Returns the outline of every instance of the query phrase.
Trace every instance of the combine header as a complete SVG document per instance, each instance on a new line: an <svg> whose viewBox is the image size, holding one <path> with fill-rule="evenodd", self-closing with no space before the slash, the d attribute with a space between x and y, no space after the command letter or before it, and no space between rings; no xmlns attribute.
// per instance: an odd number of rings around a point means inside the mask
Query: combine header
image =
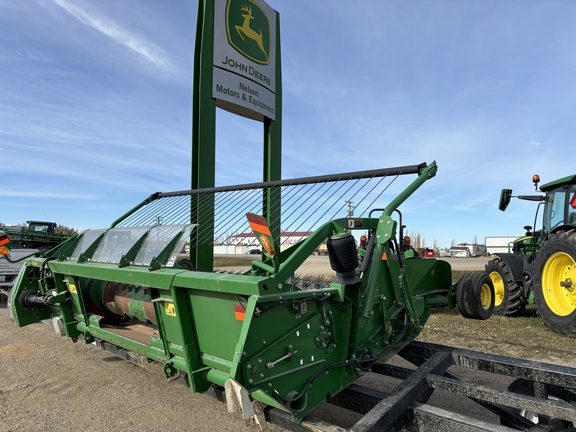
<svg viewBox="0 0 576 432"><path fill-rule="evenodd" d="M434 308L457 306L464 317L487 319L495 308L491 277L483 273L466 273L456 286L451 284L451 269L448 262L418 258L401 242L398 206L436 172L436 163L372 171L227 187L154 194L107 229L87 230L40 257L27 259L10 294L8 307L11 318L20 327L51 318L56 330L76 341L81 339L136 364L163 373L168 381L184 381L192 392L209 392L226 400L231 412L240 408L245 419L253 418L264 427L266 419L291 430L339 431L344 429L311 421L318 406L347 408L360 414L350 431L411 430L509 430L509 426L523 430L569 431L576 420L576 409L567 402L576 401L576 374L574 369L413 342ZM262 247L262 259L255 259L245 273L228 273L223 269L190 269L190 262L182 269L177 256L189 240L191 251L210 248L229 237L248 237L249 225ZM497 426L482 420L425 404L436 389L473 401L508 426ZM270 220L259 215L265 206L262 196L273 197L283 204L282 230L299 231L306 223L311 234L294 245L281 245ZM326 279L299 274L307 258L325 241L333 277ZM497 381L510 384L507 391L456 379L452 366L504 376ZM391 393L353 383L366 373L403 380ZM412 173L416 178L383 209L376 204L388 195L388 188ZM214 213L214 224L209 231L189 222L191 208ZM358 218L339 218L349 197L354 197ZM417 366L416 370L384 363L396 354ZM368 234L367 244L357 250L354 233Z"/></svg>
<svg viewBox="0 0 576 432"><path fill-rule="evenodd" d="M221 188L154 194L107 229L87 230L41 257L27 260L11 293L9 308L16 325L23 326L49 318L71 339L94 343L139 364L158 364L169 381L184 375L192 392L204 392L214 385L221 386L241 402L246 418L254 413L246 401L255 400L288 412L298 421L312 409L347 386L376 363L387 359L407 345L421 331L433 308L458 305L466 317L488 318L494 305L490 278L480 273L461 282L461 291L451 284L450 264L432 259L406 259L399 245L394 211L422 184L436 174L436 163L346 174ZM252 260L251 269L242 274L230 274L210 269L186 270L178 267L177 256L189 240L193 249L218 243L225 233L246 232L249 224L263 248L263 259ZM283 202L283 228L317 226L308 237L284 249L261 213L263 193ZM328 281L298 277L299 268L322 242L326 240L334 276ZM370 209L386 193L391 183L410 173L417 177L374 218ZM191 206L202 210L204 205L215 211L214 235L209 236L203 227L188 223ZM349 197L354 197L358 218L337 218ZM353 232L369 233L367 249L359 255Z"/></svg>

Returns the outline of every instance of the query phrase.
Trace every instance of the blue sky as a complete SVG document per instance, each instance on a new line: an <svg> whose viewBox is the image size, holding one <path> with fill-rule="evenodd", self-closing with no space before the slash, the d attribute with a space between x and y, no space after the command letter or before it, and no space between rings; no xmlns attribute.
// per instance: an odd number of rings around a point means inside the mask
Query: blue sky
<svg viewBox="0 0 576 432"><path fill-rule="evenodd" d="M532 174L538 173L544 182L576 173L569 151L576 133L576 25L576 2L569 0L442 0L350 1L269 0L269 4L281 14L283 81L283 178L287 178L416 164L436 160L440 171L402 207L408 230L421 233L429 245L449 246L451 242L483 242L486 236L521 235L524 225L533 223L535 203L514 200L505 214L496 209L501 187L523 194L533 193ZM0 164L0 221L9 224L40 218L80 229L104 227L155 191L188 190L190 182L191 91L197 1L173 0L166 2L143 0L30 0L24 1L0 0ZM261 123L218 112L217 183L223 185L261 181Z"/></svg>

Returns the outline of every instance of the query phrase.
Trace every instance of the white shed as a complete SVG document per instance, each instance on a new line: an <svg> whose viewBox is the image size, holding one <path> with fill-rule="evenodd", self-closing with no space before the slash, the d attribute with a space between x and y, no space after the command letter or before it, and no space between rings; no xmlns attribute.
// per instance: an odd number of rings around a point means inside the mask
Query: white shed
<svg viewBox="0 0 576 432"><path fill-rule="evenodd" d="M470 249L465 246L455 246L450 248L450 257L464 258L469 257L470 257Z"/></svg>
<svg viewBox="0 0 576 432"><path fill-rule="evenodd" d="M455 257L469 257L486 256L487 254L486 247L485 245L477 244L461 243L456 246L453 246L450 250L450 256Z"/></svg>
<svg viewBox="0 0 576 432"><path fill-rule="evenodd" d="M485 237L485 242L488 254L491 255L495 253L504 253L511 252L512 248L512 243L521 236L501 236L499 237Z"/></svg>

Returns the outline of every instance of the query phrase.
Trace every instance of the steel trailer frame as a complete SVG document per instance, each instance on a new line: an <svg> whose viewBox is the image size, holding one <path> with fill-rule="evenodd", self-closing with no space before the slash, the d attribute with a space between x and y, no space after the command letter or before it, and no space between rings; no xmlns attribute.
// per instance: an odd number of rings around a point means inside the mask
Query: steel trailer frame
<svg viewBox="0 0 576 432"><path fill-rule="evenodd" d="M388 363L374 364L371 373L401 380L391 394L353 383L327 402L334 406L351 410L363 416L348 430L356 432L379 431L508 431L512 430L539 431L575 430L565 422L576 424L576 407L565 401L547 399L546 389L550 386L560 386L576 402L576 369L568 367L502 356L435 344L414 341L397 354L418 367L414 370ZM488 412L496 415L505 423L515 428L493 423L427 403L435 390L441 390L470 399ZM475 371L478 375L495 374L503 381L515 378L535 382L535 397L494 388L464 379L460 379L448 370L451 366L458 366ZM292 431L335 431L338 426L319 422L310 416L298 425L292 424L284 413L272 409L269 414L270 421ZM540 423L536 424L524 416L520 415L520 411L539 414Z"/></svg>
<svg viewBox="0 0 576 432"><path fill-rule="evenodd" d="M398 353L399 357L411 363L415 368L400 366L393 362L375 363L369 373L396 383L395 389L389 392L356 383L350 385L335 396L328 399L324 407L309 414L299 422L295 422L289 413L273 407L266 408L263 414L268 422L294 432L314 432L433 431L480 431L501 432L514 430L535 431L573 431L571 424L576 424L576 407L566 401L548 399L547 391L548 385L562 387L572 402L576 402L576 369L569 367L485 353L442 345L413 341ZM437 406L438 402L429 402L435 390L447 392L454 396L469 400L478 405L480 411L498 418L509 427L462 413L466 408L452 410ZM531 396L487 386L484 382L487 374L495 375L502 385L517 378L535 383L535 395ZM107 352L147 369L154 369L156 364L147 362L146 358L98 339L95 344ZM331 409L344 409L361 418L352 425L335 422L329 418ZM206 394L226 403L225 388L214 385ZM521 413L539 413L539 423L535 423ZM473 371L475 380L458 377L464 371ZM452 366L461 367L457 372L448 371Z"/></svg>

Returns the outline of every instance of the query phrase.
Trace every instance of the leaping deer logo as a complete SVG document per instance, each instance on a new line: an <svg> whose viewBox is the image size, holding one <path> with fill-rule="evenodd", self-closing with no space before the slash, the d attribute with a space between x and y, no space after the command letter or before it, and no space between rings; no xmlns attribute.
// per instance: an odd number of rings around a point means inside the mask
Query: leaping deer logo
<svg viewBox="0 0 576 432"><path fill-rule="evenodd" d="M252 19L254 19L251 7L246 5L242 5L241 11L246 13L241 15L244 20L242 26L238 25L234 25L236 30L243 41L246 41L245 36L249 39L255 41L257 45L264 55L267 63L268 59L268 54L264 47L262 30L261 29L257 32L251 28L250 24Z"/></svg>

